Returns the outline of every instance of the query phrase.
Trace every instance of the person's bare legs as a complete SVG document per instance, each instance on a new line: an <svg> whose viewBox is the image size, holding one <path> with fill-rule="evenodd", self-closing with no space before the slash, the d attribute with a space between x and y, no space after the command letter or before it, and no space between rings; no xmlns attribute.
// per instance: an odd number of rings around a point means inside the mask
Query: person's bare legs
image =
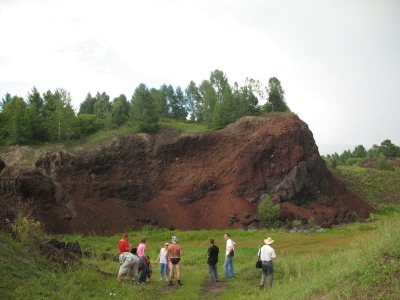
<svg viewBox="0 0 400 300"><path fill-rule="evenodd" d="M171 285L174 274L174 265L171 263L169 263L169 267L170 271L169 276L170 285Z"/></svg>
<svg viewBox="0 0 400 300"><path fill-rule="evenodd" d="M180 262L177 264L176 265L177 279L178 280L180 280Z"/></svg>

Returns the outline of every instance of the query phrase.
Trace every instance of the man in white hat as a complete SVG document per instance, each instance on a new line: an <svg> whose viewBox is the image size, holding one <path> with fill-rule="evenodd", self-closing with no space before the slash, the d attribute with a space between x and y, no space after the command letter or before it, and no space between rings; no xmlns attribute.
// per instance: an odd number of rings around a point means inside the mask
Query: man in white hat
<svg viewBox="0 0 400 300"><path fill-rule="evenodd" d="M262 274L260 286L260 289L264 288L264 286L266 279L267 274L269 278L269 286L272 287L273 279L274 277L273 262L276 258L276 254L274 249L270 246L274 241L271 237L268 237L268 238L264 240L265 245L264 245L259 249L258 256L259 256L261 261L262 261Z"/></svg>

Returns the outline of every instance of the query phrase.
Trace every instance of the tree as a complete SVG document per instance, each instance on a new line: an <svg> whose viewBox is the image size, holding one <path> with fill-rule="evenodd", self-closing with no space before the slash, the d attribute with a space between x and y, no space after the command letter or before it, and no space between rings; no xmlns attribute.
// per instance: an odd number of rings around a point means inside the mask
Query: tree
<svg viewBox="0 0 400 300"><path fill-rule="evenodd" d="M11 101L12 98L10 94L8 93L6 93L4 97L3 97L1 102L0 103L0 111L2 111L2 110L5 105L6 104L10 101Z"/></svg>
<svg viewBox="0 0 400 300"><path fill-rule="evenodd" d="M211 71L210 79L210 83L214 90L215 91L216 101L222 104L224 91L229 85L228 80L225 75L222 71L216 69L212 73Z"/></svg>
<svg viewBox="0 0 400 300"><path fill-rule="evenodd" d="M258 102L258 98L254 94L251 87L247 86L239 87L238 83L235 82L233 89L233 93L234 103L236 114L236 119L245 116L253 115L257 115L259 112Z"/></svg>
<svg viewBox="0 0 400 300"><path fill-rule="evenodd" d="M204 121L207 127L211 129L212 117L216 101L216 93L209 80L203 80L199 87L199 91L200 97L198 104L199 119L200 121Z"/></svg>
<svg viewBox="0 0 400 300"><path fill-rule="evenodd" d="M163 84L160 89L163 95L165 103L167 106L167 115L164 117L168 118L172 118L173 117L172 112L172 107L176 105L175 103L176 101L175 96L175 92L173 87L171 86L173 85L167 85Z"/></svg>
<svg viewBox="0 0 400 300"><path fill-rule="evenodd" d="M201 95L200 97L199 91L196 85L193 81L191 81L185 91L187 102L187 109L188 113L190 116L190 121L195 121L199 119L198 106L200 104L201 100L200 101Z"/></svg>
<svg viewBox="0 0 400 300"><path fill-rule="evenodd" d="M263 199L262 199L259 205L258 209L258 213L259 217L263 220L267 228L268 227L276 227L278 219L280 215L280 208L279 204L273 204L269 196L267 196Z"/></svg>
<svg viewBox="0 0 400 300"><path fill-rule="evenodd" d="M136 88L132 97L132 105L131 116L133 120L139 123L139 130L143 132L152 133L156 132L159 128L159 118L156 112L156 105L154 100L151 96L149 90L146 85L142 83Z"/></svg>
<svg viewBox="0 0 400 300"><path fill-rule="evenodd" d="M130 106L125 95L121 94L121 95L113 100L112 110L111 114L112 118L112 123L119 127L126 123L126 122L129 118L129 114Z"/></svg>
<svg viewBox="0 0 400 300"><path fill-rule="evenodd" d="M153 89L150 89L150 98L151 96L154 101L156 106L157 115L161 118L169 118L169 109L166 97L161 89L159 90L155 88L151 88Z"/></svg>
<svg viewBox="0 0 400 300"><path fill-rule="evenodd" d="M267 100L267 90L259 80L254 80L256 79L246 77L245 81L244 82L244 87L251 91L257 99L261 102L266 102Z"/></svg>
<svg viewBox="0 0 400 300"><path fill-rule="evenodd" d="M8 144L28 144L32 142L32 136L31 125L28 113L27 105L21 97L13 96L11 100L7 102L3 108L2 115L4 116L3 123L4 121L3 136L4 140L7 140Z"/></svg>
<svg viewBox="0 0 400 300"><path fill-rule="evenodd" d="M69 92L63 89L56 89L54 93L49 90L43 95L44 103L43 107L43 111L44 125L46 129L47 138L49 141L53 141L70 140L74 135L73 131L75 127L76 117L75 113L71 105L71 98Z"/></svg>
<svg viewBox="0 0 400 300"><path fill-rule="evenodd" d="M171 103L170 107L171 111L171 117L178 120L185 121L187 116L186 105L187 101L185 96L180 86L178 86L175 91L174 103Z"/></svg>
<svg viewBox="0 0 400 300"><path fill-rule="evenodd" d="M277 112L284 112L289 111L289 108L286 103L284 96L285 92L282 88L281 83L276 77L273 77L269 79L268 90L268 101L267 103L272 107L272 111ZM264 110L271 108L267 105Z"/></svg>
<svg viewBox="0 0 400 300"><path fill-rule="evenodd" d="M28 113L31 124L34 124L31 129L32 131L32 140L36 141L40 141L42 142L46 141L46 130L42 110L43 112L44 101L36 87L33 87L30 93L28 93Z"/></svg>
<svg viewBox="0 0 400 300"><path fill-rule="evenodd" d="M91 93L88 93L85 99L80 105L80 107L78 115L81 114L94 114L94 106L97 100L91 96Z"/></svg>
<svg viewBox="0 0 400 300"><path fill-rule="evenodd" d="M379 147L384 156L390 158L395 158L398 156L400 156L400 153L398 153L398 147L394 144L388 139L387 139L382 142L381 141L381 146Z"/></svg>
<svg viewBox="0 0 400 300"><path fill-rule="evenodd" d="M226 85L223 90L222 97L222 102L220 103L221 107L223 124L224 126L229 123L234 122L237 118L237 108L235 104L231 88L227 82Z"/></svg>
<svg viewBox="0 0 400 300"><path fill-rule="evenodd" d="M367 152L364 146L363 145L360 145L356 146L354 150L352 155L354 156L352 157L359 158L365 158L367 154Z"/></svg>
<svg viewBox="0 0 400 300"><path fill-rule="evenodd" d="M212 129L216 130L220 129L225 125L222 111L221 106L219 102L218 101L215 105L212 118Z"/></svg>
<svg viewBox="0 0 400 300"><path fill-rule="evenodd" d="M102 125L101 121L100 121L96 115L92 114L79 114L76 120L76 124L74 132L74 138L79 138L93 134L101 129Z"/></svg>
<svg viewBox="0 0 400 300"><path fill-rule="evenodd" d="M101 120L107 119L106 118L106 114L111 112L112 108L112 105L109 100L110 97L104 91L101 95L99 92L97 92L96 97L96 101L94 105L94 114Z"/></svg>
<svg viewBox="0 0 400 300"><path fill-rule="evenodd" d="M367 152L367 157L370 158L375 158L379 156L381 152L381 148L376 144L374 144Z"/></svg>

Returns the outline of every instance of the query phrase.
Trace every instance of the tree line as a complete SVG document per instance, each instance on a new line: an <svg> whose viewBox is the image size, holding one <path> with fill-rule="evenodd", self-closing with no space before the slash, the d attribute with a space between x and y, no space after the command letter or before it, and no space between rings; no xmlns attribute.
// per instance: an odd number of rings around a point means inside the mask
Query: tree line
<svg viewBox="0 0 400 300"><path fill-rule="evenodd" d="M388 160L394 160L400 157L400 147L391 142L391 140L387 139L382 141L380 145L374 144L371 148L367 150L363 145L359 145L355 147L353 151L347 150L343 151L340 155L336 153L327 156L323 158L330 163L333 168L339 165L355 165L362 161L366 159L377 159L377 169L389 169L390 167Z"/></svg>
<svg viewBox="0 0 400 300"><path fill-rule="evenodd" d="M279 80L275 77L270 78L266 87L258 80L247 78L241 86L236 82L231 86L225 74L219 70L214 70L210 75L209 79L204 80L197 86L192 80L184 90L179 86L175 88L171 85L162 84L159 89L147 87L143 82L136 87L130 100L123 94L111 100L109 94L97 92L93 97L89 92L81 104L77 113L72 106L70 93L63 89L49 90L41 95L35 86L28 94L26 99L18 96L12 96L8 93L3 97L0 106L0 145L23 144L27 145L48 142L61 142L79 139L101 130L107 130L124 126L138 126L140 132L155 133L159 128L160 119L172 119L184 122L196 122L205 124L207 128L215 130L219 129L243 116L258 115L262 112L290 112L285 100L285 93Z"/></svg>

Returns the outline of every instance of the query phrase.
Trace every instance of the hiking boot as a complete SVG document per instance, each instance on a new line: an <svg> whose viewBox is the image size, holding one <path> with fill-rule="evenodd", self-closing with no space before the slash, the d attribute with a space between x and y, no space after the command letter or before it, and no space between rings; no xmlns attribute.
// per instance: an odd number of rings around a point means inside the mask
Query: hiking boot
<svg viewBox="0 0 400 300"><path fill-rule="evenodd" d="M264 285L262 284L260 284L259 288L260 290L264 288Z"/></svg>
<svg viewBox="0 0 400 300"><path fill-rule="evenodd" d="M169 286L172 286L172 281L170 281L169 284Z"/></svg>
<svg viewBox="0 0 400 300"><path fill-rule="evenodd" d="M178 285L182 285L183 284L179 281L181 280L178 280Z"/></svg>

